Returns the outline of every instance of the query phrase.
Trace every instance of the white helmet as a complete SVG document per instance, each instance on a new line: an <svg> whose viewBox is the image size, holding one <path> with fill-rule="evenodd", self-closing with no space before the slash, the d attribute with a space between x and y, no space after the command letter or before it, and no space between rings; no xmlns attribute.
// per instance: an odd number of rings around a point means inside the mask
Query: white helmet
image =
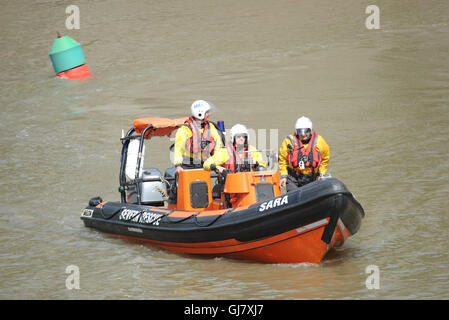
<svg viewBox="0 0 449 320"><path fill-rule="evenodd" d="M298 118L295 124L295 128L298 132L298 129L305 129L304 131L312 130L312 121L308 118L303 116L299 118Z"/></svg>
<svg viewBox="0 0 449 320"><path fill-rule="evenodd" d="M206 112L211 110L211 104L208 102L204 100L197 100L193 102L191 106L191 115L198 119L203 120L205 116Z"/></svg>
<svg viewBox="0 0 449 320"><path fill-rule="evenodd" d="M231 137L231 141L234 142L234 137L239 134L246 134L248 137L248 132L247 127L241 124L235 124L230 130Z"/></svg>

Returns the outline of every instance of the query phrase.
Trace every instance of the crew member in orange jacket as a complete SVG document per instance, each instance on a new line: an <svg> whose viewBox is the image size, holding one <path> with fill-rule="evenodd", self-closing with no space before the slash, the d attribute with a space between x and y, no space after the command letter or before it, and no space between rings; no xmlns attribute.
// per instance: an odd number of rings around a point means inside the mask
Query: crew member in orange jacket
<svg viewBox="0 0 449 320"><path fill-rule="evenodd" d="M234 173L239 172L264 170L267 166L262 157L261 153L253 146L248 144L248 129L243 124L236 124L230 129L231 141L225 144L225 148L222 148L211 157L204 162L203 167L206 170L217 170L221 173L225 170Z"/></svg>
<svg viewBox="0 0 449 320"><path fill-rule="evenodd" d="M315 131L312 126L312 121L306 117L301 117L296 120L294 134L286 137L281 145L279 152L279 166L281 178L280 183L281 187L287 186L287 192L319 179L326 174L328 164L330 157L330 152L329 147L324 138Z"/></svg>
<svg viewBox="0 0 449 320"><path fill-rule="evenodd" d="M217 151L223 147L223 138L219 130L209 119L212 103L202 100L196 100L191 106L191 115L188 119L185 124L180 127L177 132L175 137L174 152L174 162L176 169L176 174L185 169L202 168L203 162Z"/></svg>

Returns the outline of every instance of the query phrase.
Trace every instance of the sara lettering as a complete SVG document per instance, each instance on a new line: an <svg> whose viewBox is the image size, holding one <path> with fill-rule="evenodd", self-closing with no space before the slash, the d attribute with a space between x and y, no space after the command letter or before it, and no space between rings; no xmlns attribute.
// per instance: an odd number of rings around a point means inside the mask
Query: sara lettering
<svg viewBox="0 0 449 320"><path fill-rule="evenodd" d="M264 210L270 209L287 204L288 204L288 195L286 195L281 198L280 197L275 199L273 199L267 202L262 203L259 208L259 212L266 211Z"/></svg>

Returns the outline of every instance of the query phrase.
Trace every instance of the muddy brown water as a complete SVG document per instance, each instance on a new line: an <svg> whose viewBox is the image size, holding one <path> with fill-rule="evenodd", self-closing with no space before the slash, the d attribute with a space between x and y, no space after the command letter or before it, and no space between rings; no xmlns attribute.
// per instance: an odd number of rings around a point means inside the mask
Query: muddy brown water
<svg viewBox="0 0 449 320"><path fill-rule="evenodd" d="M67 30L65 26L67 1L18 1L3 1L0 13L0 56L2 63L0 82L0 200L0 299L445 299L449 298L448 212L449 170L448 154L449 92L449 3L445 1L293 1L214 1L198 0L176 1L76 1L80 11L80 30ZM130 129L133 119L141 117L183 117L194 99L211 100L217 107L212 120L223 120L228 128L239 121L254 130L278 130L277 145L292 129L296 118L304 114L313 120L315 129L326 139L331 149L330 173L345 183L365 208L366 215L358 234L348 240L342 248L332 250L320 265L301 264L273 265L219 258L209 259L182 256L153 247L118 239L84 227L79 217L90 198L96 196L109 200L119 200L118 181L121 130ZM57 30L81 43L93 77L86 81L68 81L55 78L48 54ZM167 167L166 142L155 140L150 160L153 165L162 169ZM365 27L366 7L372 3L380 8L380 28L371 30ZM68 290L66 285L68 266L78 266L81 289ZM378 266L380 283L378 289L367 289L367 266Z"/></svg>

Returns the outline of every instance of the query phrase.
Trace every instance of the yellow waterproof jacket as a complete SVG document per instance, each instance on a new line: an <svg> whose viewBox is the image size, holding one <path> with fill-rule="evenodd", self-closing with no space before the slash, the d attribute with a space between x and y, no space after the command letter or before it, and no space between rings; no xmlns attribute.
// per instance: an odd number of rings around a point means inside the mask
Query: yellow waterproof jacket
<svg viewBox="0 0 449 320"><path fill-rule="evenodd" d="M182 164L185 159L193 159L194 156L186 147L187 142L193 135L192 131L188 125L183 125L178 129L175 137L174 150L173 161L174 165ZM215 142L215 153L223 147L222 138L217 129L212 122L209 122L210 126L212 140L213 138ZM201 129L201 133L203 133L204 129Z"/></svg>
<svg viewBox="0 0 449 320"><path fill-rule="evenodd" d="M294 138L293 134L285 138L282 143L279 152L279 168L281 177L285 177L289 174L287 168L295 169L289 164L288 157L288 146L289 144L293 150L294 147L289 137ZM316 168L315 171L319 174L326 174L327 168L330 158L330 150L328 145L322 136L318 135L317 142L317 150L321 153L322 160L317 170ZM302 174L309 174L312 169L310 168L300 169L296 168L295 170L299 170ZM307 148L308 144L304 144L304 148Z"/></svg>
<svg viewBox="0 0 449 320"><path fill-rule="evenodd" d="M222 147L222 148L216 150L216 151L213 156L210 157L204 162L203 167L205 170L210 171L210 167L213 163L214 164L218 166L224 166L226 162L230 159L230 156L228 151L226 147ZM258 152L256 148L250 145L248 147L250 153L249 153L253 163L255 164L256 162L261 166L266 168L268 166L267 165L264 161L260 152Z"/></svg>

